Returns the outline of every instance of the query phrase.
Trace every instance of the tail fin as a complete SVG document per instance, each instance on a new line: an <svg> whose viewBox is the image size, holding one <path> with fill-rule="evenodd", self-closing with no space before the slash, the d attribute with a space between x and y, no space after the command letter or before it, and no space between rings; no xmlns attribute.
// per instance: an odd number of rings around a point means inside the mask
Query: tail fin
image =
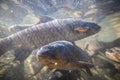
<svg viewBox="0 0 120 80"><path fill-rule="evenodd" d="M2 38L4 39L0 39L0 57L12 47L12 46L11 43L12 45L12 40L9 38Z"/></svg>

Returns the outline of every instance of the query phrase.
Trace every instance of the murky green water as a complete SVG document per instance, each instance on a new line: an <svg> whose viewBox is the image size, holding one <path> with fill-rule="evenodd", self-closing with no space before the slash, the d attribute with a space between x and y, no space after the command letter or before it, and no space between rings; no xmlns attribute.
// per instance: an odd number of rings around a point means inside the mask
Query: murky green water
<svg viewBox="0 0 120 80"><path fill-rule="evenodd" d="M40 21L39 18L39 16L45 15L56 18L71 18L69 17L85 19L86 20L96 22L102 27L101 31L95 35L89 37L81 40L76 41L78 46L82 47L83 49L84 44L90 40L96 38L100 41L106 42L110 42L115 40L118 38L120 38L120 15L119 8L115 5L119 5L117 3L111 4L115 1L113 0L108 0L110 1L105 0L101 0L101 2L97 0L88 0L90 1L84 0L70 0L63 0L59 1L55 0L50 0L51 2L43 0L38 0L34 1L26 0L11 0L6 1L2 0L2 1L0 4L0 38L2 38L11 34L13 34L8 31L8 29L11 25L18 24L35 24ZM26 60L24 64L17 64L13 62L12 61L14 57L14 53L13 51L11 52L9 51L1 60L0 62L6 63L10 62L11 63L6 66L1 68L1 64L3 63L0 63L0 80L3 80L3 79L5 75L6 78L4 80L18 80L27 79L36 80L40 79L42 80L41 77L46 79L48 76L49 75L46 69L43 68L38 76L35 76L31 78L28 78L29 75L34 73L37 71L38 71L39 66L35 64L37 64L35 57L31 56ZM106 74L108 68L99 68L99 65L95 65L97 70L93 70L95 76L91 79L90 77L90 79L86 76L87 79L85 80L119 80L120 77L112 78ZM97 62L99 64L105 65L104 64L104 59L102 64L102 61L101 63ZM93 2L97 1L96 2L96 3ZM51 5L48 4L52 3L51 4ZM97 37L94 36L98 35L97 36ZM82 1L84 2L79 2ZM116 1L118 0L114 0Z"/></svg>
<svg viewBox="0 0 120 80"><path fill-rule="evenodd" d="M117 12L117 13L110 15L106 16L106 18L105 18L98 24L102 26L102 29L100 33L99 34L99 39L103 41L111 41L116 39L120 37L120 12Z"/></svg>

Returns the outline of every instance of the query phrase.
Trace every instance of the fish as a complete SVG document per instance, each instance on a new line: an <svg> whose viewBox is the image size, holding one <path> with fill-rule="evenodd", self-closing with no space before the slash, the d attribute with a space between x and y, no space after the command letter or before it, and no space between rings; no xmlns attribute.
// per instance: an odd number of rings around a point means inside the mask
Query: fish
<svg viewBox="0 0 120 80"><path fill-rule="evenodd" d="M55 69L68 70L72 70L72 71L76 70L80 70L81 68L86 69L87 72L91 74L89 67L90 68L94 66L93 64L89 62L90 57L89 57L87 52L78 47L73 43L69 41L61 40L59 41L55 41L45 45L39 49L38 50L36 54L37 59L44 65L49 67L51 69Z"/></svg>
<svg viewBox="0 0 120 80"><path fill-rule="evenodd" d="M66 19L57 19L44 23L40 23L42 24L35 25L31 27L20 31L10 35L7 37L0 39L0 56L1 56L8 51L12 49L19 48L21 48L25 50L25 49L29 51L30 52L48 43L59 40L63 40L74 41L82 39L92 35L95 34L100 31L101 28L102 27L97 24L92 22L90 22L84 21L80 19L72 18L68 18ZM20 58L24 57L25 54L18 54L22 56ZM29 53L25 59L31 54ZM84 29L86 30L83 30Z"/></svg>

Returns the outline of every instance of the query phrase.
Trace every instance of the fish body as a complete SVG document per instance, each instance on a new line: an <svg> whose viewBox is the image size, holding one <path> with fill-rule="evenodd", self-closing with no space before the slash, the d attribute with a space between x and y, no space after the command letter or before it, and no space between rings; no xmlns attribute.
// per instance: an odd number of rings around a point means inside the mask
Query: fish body
<svg viewBox="0 0 120 80"><path fill-rule="evenodd" d="M46 65L50 68L54 68L66 70L79 70L81 68L88 68L93 66L92 64L87 61L89 61L89 57L87 53L81 49L79 48L74 44L68 41L57 41L50 43L42 47L38 50L36 55L39 61L45 65Z"/></svg>

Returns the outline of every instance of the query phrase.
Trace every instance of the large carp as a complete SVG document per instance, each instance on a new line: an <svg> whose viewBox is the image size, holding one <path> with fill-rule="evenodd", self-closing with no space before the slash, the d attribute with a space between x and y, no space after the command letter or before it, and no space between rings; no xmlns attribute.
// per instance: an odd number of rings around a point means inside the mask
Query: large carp
<svg viewBox="0 0 120 80"><path fill-rule="evenodd" d="M46 45L43 46L39 49L38 50L36 56L39 61L43 64L47 66L52 69L57 68L55 69L68 70L78 70L82 68L86 69L86 71L92 75L89 69L90 67L94 67L92 66L94 65L88 62L90 58L87 53L87 52L83 50L80 48L79 48L73 43L69 41L62 40L60 41L55 41Z"/></svg>

